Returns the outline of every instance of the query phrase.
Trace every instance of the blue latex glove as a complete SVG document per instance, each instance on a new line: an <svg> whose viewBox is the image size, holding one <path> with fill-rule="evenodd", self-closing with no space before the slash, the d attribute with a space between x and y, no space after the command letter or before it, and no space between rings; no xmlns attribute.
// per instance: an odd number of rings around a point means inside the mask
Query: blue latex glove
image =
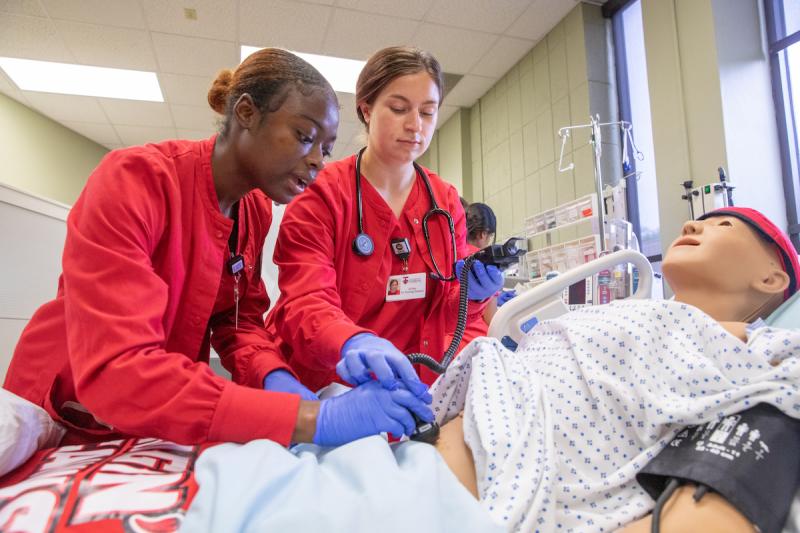
<svg viewBox="0 0 800 533"><path fill-rule="evenodd" d="M471 300L481 301L486 299L498 292L503 287L503 277L502 273L496 266L492 265L486 266L480 261L475 261L472 266L469 276L468 298ZM455 271L456 275L460 280L460 275L464 265L464 260L458 260L455 266Z"/></svg>
<svg viewBox="0 0 800 533"><path fill-rule="evenodd" d="M497 298L497 307L500 307L513 298L516 297L517 294L515 290L509 291L501 291Z"/></svg>
<svg viewBox="0 0 800 533"><path fill-rule="evenodd" d="M338 375L345 381L355 386L371 380L371 371L383 387L389 390L395 390L401 383L417 397L427 393L427 387L421 382L408 358L389 341L370 333L360 333L347 340L343 346L340 360L336 367Z"/></svg>
<svg viewBox="0 0 800 533"><path fill-rule="evenodd" d="M316 395L303 385L289 372L285 370L279 369L271 372L264 378L263 387L266 390L278 392L285 392L300 395L302 400L318 401L319 399Z"/></svg>
<svg viewBox="0 0 800 533"><path fill-rule="evenodd" d="M428 404L433 400L428 392L420 398L401 386L391 391L383 388L379 382L371 380L339 396L321 401L313 443L323 446L337 446L367 436L388 432L398 437L404 434L409 436L416 427L412 412L427 423L435 418Z"/></svg>

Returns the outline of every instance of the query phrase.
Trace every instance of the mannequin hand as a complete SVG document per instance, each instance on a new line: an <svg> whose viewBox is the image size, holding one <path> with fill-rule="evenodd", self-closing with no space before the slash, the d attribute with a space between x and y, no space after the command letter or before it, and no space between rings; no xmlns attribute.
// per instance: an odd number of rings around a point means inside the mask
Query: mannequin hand
<svg viewBox="0 0 800 533"><path fill-rule="evenodd" d="M316 395L303 385L289 372L285 370L280 369L270 372L264 379L263 386L264 390L279 392L285 392L300 395L302 400L318 401L319 399Z"/></svg>
<svg viewBox="0 0 800 533"><path fill-rule="evenodd" d="M475 261L469 274L468 298L471 300L481 301L493 295L501 289L503 285L503 276L500 270L494 265L485 266L479 261ZM461 272L464 265L464 260L460 260L456 263L455 270L456 276L460 278Z"/></svg>
<svg viewBox="0 0 800 533"><path fill-rule="evenodd" d="M513 298L517 295L515 289L510 291L501 291L497 298L497 307L500 307Z"/></svg>
<svg viewBox="0 0 800 533"><path fill-rule="evenodd" d="M400 382L417 397L427 392L427 388L419 379L409 359L389 341L369 333L360 333L350 338L343 346L340 360L336 367L338 375L345 381L355 386L371 380L371 371L384 388L391 390L395 390Z"/></svg>
<svg viewBox="0 0 800 533"><path fill-rule="evenodd" d="M317 424L313 442L322 446L337 446L367 436L388 432L398 437L412 434L416 426L412 413L428 423L434 419L433 413L428 406L432 399L428 393L419 398L401 386L391 391L384 388L377 381L371 380L341 395L322 401L317 419Z"/></svg>

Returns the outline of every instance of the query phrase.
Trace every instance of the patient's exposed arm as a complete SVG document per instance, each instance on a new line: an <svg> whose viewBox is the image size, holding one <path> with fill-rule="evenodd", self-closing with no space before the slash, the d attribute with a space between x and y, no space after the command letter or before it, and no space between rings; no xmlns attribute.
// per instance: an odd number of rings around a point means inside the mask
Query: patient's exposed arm
<svg viewBox="0 0 800 533"><path fill-rule="evenodd" d="M471 451L464 441L463 426L463 417L460 415L441 426L439 438L435 444L436 448L442 456L448 466L462 484L478 499L476 475L474 462Z"/></svg>
<svg viewBox="0 0 800 533"><path fill-rule="evenodd" d="M676 533L701 531L705 533L751 533L757 530L731 503L717 493L709 492L698 502L694 501L693 496L696 486L690 484L681 486L670 498L664 506L661 512L660 530L665 533ZM622 528L619 533L649 533L651 529L651 515L648 515Z"/></svg>

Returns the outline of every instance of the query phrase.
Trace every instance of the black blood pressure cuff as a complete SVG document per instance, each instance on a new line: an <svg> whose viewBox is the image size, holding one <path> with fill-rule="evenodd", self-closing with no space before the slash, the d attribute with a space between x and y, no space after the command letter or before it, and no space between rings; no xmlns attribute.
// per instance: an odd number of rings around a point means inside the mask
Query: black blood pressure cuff
<svg viewBox="0 0 800 533"><path fill-rule="evenodd" d="M796 490L800 484L800 421L787 416L771 405L759 404L751 409L702 426L691 426L679 433L662 452L637 475L637 480L653 499L657 499L671 477L685 482L705 485L725 498L764 533L782 531Z"/></svg>

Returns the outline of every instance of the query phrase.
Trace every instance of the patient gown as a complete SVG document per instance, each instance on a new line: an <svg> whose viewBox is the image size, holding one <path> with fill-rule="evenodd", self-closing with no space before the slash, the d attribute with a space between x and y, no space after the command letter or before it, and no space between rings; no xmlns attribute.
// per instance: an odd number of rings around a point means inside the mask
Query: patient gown
<svg viewBox="0 0 800 533"><path fill-rule="evenodd" d="M433 388L435 413L441 423L464 411L464 434L475 461L480 499L495 521L511 531L611 531L649 512L654 502L635 481L635 475L685 427L718 420L762 402L772 404L789 416L800 418L800 359L800 332L764 327L751 331L747 344L736 338L700 310L680 302L628 300L601 306L588 307L538 325L523 339L517 352L510 352L494 339L479 339L468 346ZM753 435L752 453L761 448Z"/></svg>

